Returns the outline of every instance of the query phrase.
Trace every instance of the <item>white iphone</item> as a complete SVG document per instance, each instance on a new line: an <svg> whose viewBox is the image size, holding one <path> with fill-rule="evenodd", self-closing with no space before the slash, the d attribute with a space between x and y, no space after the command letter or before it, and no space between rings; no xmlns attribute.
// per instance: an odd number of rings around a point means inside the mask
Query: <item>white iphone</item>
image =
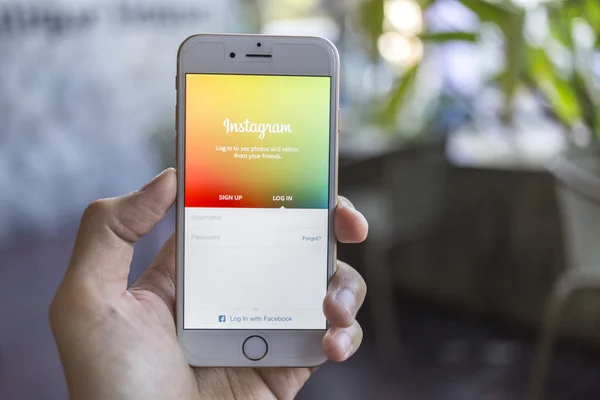
<svg viewBox="0 0 600 400"><path fill-rule="evenodd" d="M283 37L256 35L195 35L184 41L178 52L177 99L177 164L178 170L177 231L177 329L180 345L192 366L254 367L295 366L312 367L323 363L322 340L328 326L322 305L335 264L334 211L337 201L337 145L339 110L338 94L339 56L333 44L325 39L313 37Z"/></svg>

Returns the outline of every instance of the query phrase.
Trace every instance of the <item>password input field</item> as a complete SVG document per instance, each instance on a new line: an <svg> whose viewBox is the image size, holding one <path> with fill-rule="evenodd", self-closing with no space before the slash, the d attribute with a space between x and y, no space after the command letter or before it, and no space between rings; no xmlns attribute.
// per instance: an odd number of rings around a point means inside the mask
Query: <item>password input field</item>
<svg viewBox="0 0 600 400"><path fill-rule="evenodd" d="M195 247L250 247L255 248L260 247L264 248L277 247L301 247L325 245L326 239L319 229L268 230L258 231L255 229L219 229L213 228L211 229L195 229L191 231L186 228L186 246Z"/></svg>

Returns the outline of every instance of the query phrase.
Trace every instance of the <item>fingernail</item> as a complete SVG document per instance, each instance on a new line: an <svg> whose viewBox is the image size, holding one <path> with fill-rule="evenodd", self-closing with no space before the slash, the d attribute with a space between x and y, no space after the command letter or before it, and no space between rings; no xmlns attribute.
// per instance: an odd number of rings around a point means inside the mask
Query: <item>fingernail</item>
<svg viewBox="0 0 600 400"><path fill-rule="evenodd" d="M164 170L156 176L150 181L143 186L140 190L141 191L143 191L151 187L157 183L158 182L159 182L162 177L170 168L165 170Z"/></svg>
<svg viewBox="0 0 600 400"><path fill-rule="evenodd" d="M346 207L353 209L355 209L355 207L352 202L345 197L341 197L340 195L339 200L339 202L343 203Z"/></svg>
<svg viewBox="0 0 600 400"><path fill-rule="evenodd" d="M348 355L351 352L352 348L352 339L350 335L345 331L341 331L336 335L336 339L338 343L342 348L344 352L344 355Z"/></svg>
<svg viewBox="0 0 600 400"><path fill-rule="evenodd" d="M356 296L354 292L348 288L344 288L335 295L335 299L352 315L353 315L356 304Z"/></svg>

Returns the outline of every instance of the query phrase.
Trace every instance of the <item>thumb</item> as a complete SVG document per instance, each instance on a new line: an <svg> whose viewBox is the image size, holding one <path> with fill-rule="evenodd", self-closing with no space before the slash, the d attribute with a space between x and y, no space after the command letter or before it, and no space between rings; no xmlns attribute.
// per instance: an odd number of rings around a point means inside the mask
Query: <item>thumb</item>
<svg viewBox="0 0 600 400"><path fill-rule="evenodd" d="M79 294L84 294L87 299L103 301L120 297L127 290L127 282L133 251L133 243L152 229L164 216L175 200L177 188L175 171L168 168L138 191L121 197L98 200L90 204L83 215L69 267L61 286L76 287Z"/></svg>

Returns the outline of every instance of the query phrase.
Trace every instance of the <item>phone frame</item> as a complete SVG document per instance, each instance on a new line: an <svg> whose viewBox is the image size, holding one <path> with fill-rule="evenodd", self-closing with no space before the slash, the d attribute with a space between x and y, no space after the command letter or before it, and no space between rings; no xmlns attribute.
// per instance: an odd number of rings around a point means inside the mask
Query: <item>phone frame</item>
<svg viewBox="0 0 600 400"><path fill-rule="evenodd" d="M336 48L330 41L317 37L250 35L223 35L203 34L191 36L182 43L178 51L176 84L177 94L176 117L176 143L178 186L176 228L177 239L176 310L177 332L179 342L188 362L193 366L230 367L315 367L325 362L326 358L322 351L322 340L327 330L207 330L183 329L184 230L185 218L185 126L186 74L230 74L265 75L329 76L331 80L330 123L328 264L327 279L331 279L336 267L336 243L334 235L334 215L337 202L338 180L339 90L339 56ZM267 356L257 361L248 360L243 354L242 347L245 339L258 334L268 343ZM271 54L273 58L263 57L246 58L246 54ZM237 54L234 59L229 56L232 52Z"/></svg>

